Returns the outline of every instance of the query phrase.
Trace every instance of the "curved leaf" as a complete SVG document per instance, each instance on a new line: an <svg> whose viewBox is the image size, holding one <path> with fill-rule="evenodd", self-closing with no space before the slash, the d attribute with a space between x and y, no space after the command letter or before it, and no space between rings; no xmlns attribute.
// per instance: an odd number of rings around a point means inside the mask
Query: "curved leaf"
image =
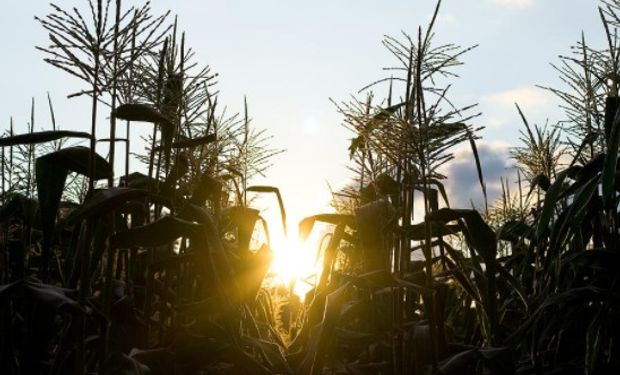
<svg viewBox="0 0 620 375"><path fill-rule="evenodd" d="M248 251L253 231L259 218L260 211L247 207L242 207L239 206L235 207L229 207L221 211L222 218L226 220L235 227L237 228L237 237L239 249L242 251Z"/></svg>
<svg viewBox="0 0 620 375"><path fill-rule="evenodd" d="M59 206L62 196L68 171L62 164L56 163L52 160L41 157L36 160L35 165L36 181L43 235L42 254L42 277L46 281L53 236L56 218Z"/></svg>
<svg viewBox="0 0 620 375"><path fill-rule="evenodd" d="M201 137L193 138L189 138L175 142L171 143L171 148L175 149L180 148L188 148L195 147L208 144L216 141L217 139L216 134L211 134ZM154 148L155 151L159 151L163 149L162 145Z"/></svg>
<svg viewBox="0 0 620 375"><path fill-rule="evenodd" d="M80 206L76 210L72 211L67 220L68 223L72 223L80 221L89 217L102 215L103 214L115 210L123 205L128 201L143 197L148 194L145 190L122 187L116 187L97 191L93 196L88 199Z"/></svg>
<svg viewBox="0 0 620 375"><path fill-rule="evenodd" d="M114 110L113 114L116 118L131 121L146 122L167 124L171 121L151 105L142 103L135 103L131 104L125 104L121 105Z"/></svg>
<svg viewBox="0 0 620 375"><path fill-rule="evenodd" d="M6 137L0 137L0 147L21 145L42 143L70 137L90 139L91 137L89 133L64 130L58 130L54 131L45 131L29 133Z"/></svg>
<svg viewBox="0 0 620 375"><path fill-rule="evenodd" d="M253 186L247 187L246 191L256 192L263 193L273 193L276 195L278 202L283 229L285 236L288 236L287 225L286 211L284 205L282 197L278 188L273 186L260 186L257 185Z"/></svg>
<svg viewBox="0 0 620 375"><path fill-rule="evenodd" d="M315 222L322 222L335 225L344 224L350 227L355 227L355 221L353 215L333 214L319 214L311 216L305 218L300 221L298 229L298 235L301 241L305 241L308 237L314 226Z"/></svg>
<svg viewBox="0 0 620 375"><path fill-rule="evenodd" d="M45 163L48 165L53 165L57 168L63 168L67 170L81 174L85 176L90 176L89 171L90 148L82 146L75 146L62 149L37 158L37 162ZM112 168L104 158L97 154L95 154L95 173L94 178L98 180L112 177Z"/></svg>
<svg viewBox="0 0 620 375"><path fill-rule="evenodd" d="M484 221L478 212L474 210L462 209L455 209L443 208L426 215L426 220L438 220L443 222L447 222L460 219L464 219L469 233L472 247L480 254L486 262L491 262L495 260L497 249L496 237L494 232Z"/></svg>
<svg viewBox="0 0 620 375"><path fill-rule="evenodd" d="M529 238L532 232L532 228L528 224L523 221L519 220L512 220L505 223L500 227L498 231L498 235L499 239L507 241L518 241L523 238Z"/></svg>
<svg viewBox="0 0 620 375"><path fill-rule="evenodd" d="M116 233L110 236L109 240L111 248L154 247L165 245L170 243L181 237L194 238L198 238L203 231L201 225L170 216L166 216L150 224L143 226Z"/></svg>
<svg viewBox="0 0 620 375"><path fill-rule="evenodd" d="M362 288L377 289L382 289L388 287L408 287L422 294L431 295L433 291L426 287L398 277L389 271L380 269L380 270L371 271L358 276L346 276L345 278L351 281L352 284Z"/></svg>
<svg viewBox="0 0 620 375"><path fill-rule="evenodd" d="M477 147L474 136L473 136L472 132L468 132L468 137L474 158L476 166L479 183L482 191L485 203L485 207L489 206L488 205L488 199L486 187L484 180L480 159Z"/></svg>
<svg viewBox="0 0 620 375"><path fill-rule="evenodd" d="M41 283L32 279L29 279L24 282L23 286L24 290L29 297L38 302L50 306L53 310L68 311L74 313L84 312L78 301L68 295L75 292L74 290L56 287L52 285Z"/></svg>
<svg viewBox="0 0 620 375"><path fill-rule="evenodd" d="M430 222L431 237L438 237L447 235L451 235L459 233L461 229L459 225L451 225L441 224L434 222ZM423 223L406 226L403 229L408 236L410 240L419 241L424 241L426 237L425 236L425 224Z"/></svg>

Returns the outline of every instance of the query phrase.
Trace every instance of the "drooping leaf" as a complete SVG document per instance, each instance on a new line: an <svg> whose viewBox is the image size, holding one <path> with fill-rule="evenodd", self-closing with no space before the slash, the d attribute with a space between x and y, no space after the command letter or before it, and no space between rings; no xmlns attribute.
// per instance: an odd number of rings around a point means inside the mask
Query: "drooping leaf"
<svg viewBox="0 0 620 375"><path fill-rule="evenodd" d="M247 207L236 206L238 207L230 207L223 210L221 214L223 223L230 223L233 227L237 228L237 238L239 250L243 252L249 250L250 241L256 224L259 219L260 211Z"/></svg>
<svg viewBox="0 0 620 375"><path fill-rule="evenodd" d="M147 225L115 233L109 238L110 246L114 248L149 247L156 247L168 244L181 237L194 238L200 237L202 233L202 226L197 224L174 217L166 216L156 221Z"/></svg>
<svg viewBox="0 0 620 375"><path fill-rule="evenodd" d="M52 309L58 311L66 311L72 313L80 313L84 311L77 300L70 296L76 292L70 289L61 288L51 285L42 283L34 279L27 279L22 286L27 296L37 302L48 306Z"/></svg>
<svg viewBox="0 0 620 375"><path fill-rule="evenodd" d="M182 189L177 189L167 186L165 182L152 177L151 178L139 172L134 172L126 176L121 176L120 181L120 186L126 186L131 188L144 190L150 192L150 200L154 203L157 201L167 207L170 207L170 200L173 196L180 200L186 192Z"/></svg>
<svg viewBox="0 0 620 375"><path fill-rule="evenodd" d="M211 134L201 137L193 138L189 138L175 142L171 143L171 148L175 149L180 148L190 148L205 145L216 141L217 139L216 134ZM162 145L154 148L155 151L159 151L163 149Z"/></svg>
<svg viewBox="0 0 620 375"><path fill-rule="evenodd" d="M589 180L596 175L600 174L602 172L606 162L606 153L600 153L586 163L582 166L577 165L572 167L568 168L567 176L572 178L578 181L585 181Z"/></svg>
<svg viewBox="0 0 620 375"><path fill-rule="evenodd" d="M47 277L47 271L49 264L52 242L57 213L63 192L68 171L64 166L44 158L38 158L35 163L35 167L37 190L43 234L42 255L42 275L45 280Z"/></svg>
<svg viewBox="0 0 620 375"><path fill-rule="evenodd" d="M434 222L430 222L430 234L432 238L443 236L456 234L460 232L460 225L446 225ZM423 223L406 226L402 228L411 240L417 241L421 241L425 240L425 224Z"/></svg>
<svg viewBox="0 0 620 375"><path fill-rule="evenodd" d="M72 211L67 220L68 223L78 222L89 217L98 216L102 215L108 212L116 210L127 202L138 198L145 197L147 194L146 190L121 187L116 187L97 191L93 196L88 199L80 206L76 210Z"/></svg>
<svg viewBox="0 0 620 375"><path fill-rule="evenodd" d="M298 233L299 237L301 241L305 241L308 237L314 226L315 222L322 222L335 225L344 224L350 227L355 227L355 221L353 215L333 214L320 214L307 217L301 220L299 224Z"/></svg>
<svg viewBox="0 0 620 375"><path fill-rule="evenodd" d="M29 133L6 137L0 137L0 147L35 144L47 142L69 137L90 139L91 137L89 133L64 130L57 130L55 131L45 131Z"/></svg>
<svg viewBox="0 0 620 375"><path fill-rule="evenodd" d="M133 172L125 176L120 176L120 185L138 189L148 190L150 185L154 186L149 178L145 174L138 172Z"/></svg>
<svg viewBox="0 0 620 375"><path fill-rule="evenodd" d="M132 104L125 104L121 105L114 110L113 114L116 118L129 121L147 122L165 124L169 124L171 121L151 105L142 103L134 103Z"/></svg>
<svg viewBox="0 0 620 375"><path fill-rule="evenodd" d="M469 131L468 136L469 140L471 149L474 156L478 176L479 184L480 184L485 202L485 207L489 206L488 205L488 199L486 187L484 180L480 159L476 143L473 134Z"/></svg>
<svg viewBox="0 0 620 375"><path fill-rule="evenodd" d="M62 149L37 158L37 161L48 164L53 164L58 168L62 167L67 170L81 174L85 176L90 176L89 170L90 150L88 147L80 146L75 146ZM95 154L95 171L94 178L97 180L106 179L112 176L112 168L104 158L97 154Z"/></svg>
<svg viewBox="0 0 620 375"><path fill-rule="evenodd" d="M507 241L519 241L520 239L527 238L531 237L532 232L532 228L528 224L523 221L519 220L512 220L505 223L500 227L498 231L498 235L499 239Z"/></svg>
<svg viewBox="0 0 620 375"><path fill-rule="evenodd" d="M372 117L372 121L375 122L381 122L386 120L399 110L401 108L407 104L403 102L402 102L383 109L380 109L379 112Z"/></svg>
<svg viewBox="0 0 620 375"><path fill-rule="evenodd" d="M287 221L286 212L284 204L280 191L277 187L271 186L263 186L255 185L253 186L247 187L246 191L265 193L273 193L276 195L278 202L283 230L287 237Z"/></svg>
<svg viewBox="0 0 620 375"><path fill-rule="evenodd" d="M49 264L55 221L68 172L72 171L86 176L90 176L90 149L82 146L75 146L56 151L37 158L35 162L36 180L43 231L42 262L41 275L47 279L47 271ZM112 169L105 159L96 154L94 179L108 178L112 176Z"/></svg>
<svg viewBox="0 0 620 375"><path fill-rule="evenodd" d="M381 289L388 287L407 287L420 293L431 295L432 291L426 287L398 277L387 270L377 270L365 273L358 276L346 276L345 279L349 280L352 284L362 288Z"/></svg>
<svg viewBox="0 0 620 375"><path fill-rule="evenodd" d="M404 101L403 103L396 104L389 107L383 108L379 108L376 114L373 115L368 122L364 132L369 133L377 126L387 120L402 107L406 105ZM361 134L358 136L352 139L349 148L349 157L352 158L355 153L359 150L364 150L365 146L365 136Z"/></svg>
<svg viewBox="0 0 620 375"><path fill-rule="evenodd" d="M494 232L484 221L478 212L474 210L443 208L427 214L426 219L430 221L434 220L438 220L443 222L447 222L460 219L464 219L469 233L471 237L472 246L484 259L486 263L495 259L497 251L496 237Z"/></svg>
<svg viewBox="0 0 620 375"><path fill-rule="evenodd" d="M437 189L440 193L443 199L446 206L446 207L450 208L450 206L447 193L443 183L440 181L436 179L427 179L428 183L436 186Z"/></svg>

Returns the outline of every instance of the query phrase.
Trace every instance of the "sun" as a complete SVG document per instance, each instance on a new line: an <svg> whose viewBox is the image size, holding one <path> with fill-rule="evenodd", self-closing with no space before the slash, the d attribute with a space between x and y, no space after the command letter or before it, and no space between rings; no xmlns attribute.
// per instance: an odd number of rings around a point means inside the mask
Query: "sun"
<svg viewBox="0 0 620 375"><path fill-rule="evenodd" d="M303 300L305 294L313 288L320 275L321 269L321 262L317 258L317 248L316 243L312 237L303 243L296 238L286 238L282 235L272 239L271 244L274 256L271 266L271 272L274 277L274 281L282 285L292 286L295 293Z"/></svg>

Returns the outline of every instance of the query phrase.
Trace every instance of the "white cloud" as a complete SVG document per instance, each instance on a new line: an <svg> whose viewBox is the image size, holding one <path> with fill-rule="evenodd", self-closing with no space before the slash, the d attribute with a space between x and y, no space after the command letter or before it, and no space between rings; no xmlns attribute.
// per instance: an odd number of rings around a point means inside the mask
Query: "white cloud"
<svg viewBox="0 0 620 375"><path fill-rule="evenodd" d="M478 207L483 207L484 202L481 188L479 183L475 160L469 145L457 148L453 153L454 159L441 168L441 172L448 177L444 183L450 200L451 206L461 208L470 208L472 202ZM507 178L511 181L515 180L515 171L509 155L510 144L502 141L488 142L478 140L477 147L489 201L491 205L501 194L501 188L500 177Z"/></svg>
<svg viewBox="0 0 620 375"><path fill-rule="evenodd" d="M492 0L493 3L501 5L510 6L517 6L521 7L533 5L534 1L535 0Z"/></svg>
<svg viewBox="0 0 620 375"><path fill-rule="evenodd" d="M505 118L491 116L485 119L487 120L483 122L483 126L484 124L486 128L499 128L505 124L507 122Z"/></svg>
<svg viewBox="0 0 620 375"><path fill-rule="evenodd" d="M550 94L539 88L526 86L492 94L485 97L484 99L492 104L500 105L514 108L514 103L518 103L521 108L536 109L548 106L551 102Z"/></svg>

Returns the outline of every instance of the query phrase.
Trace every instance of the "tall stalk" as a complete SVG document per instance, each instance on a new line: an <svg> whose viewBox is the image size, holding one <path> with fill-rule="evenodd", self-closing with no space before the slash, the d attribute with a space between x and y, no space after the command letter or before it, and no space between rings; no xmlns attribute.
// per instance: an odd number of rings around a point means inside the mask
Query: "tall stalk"
<svg viewBox="0 0 620 375"><path fill-rule="evenodd" d="M102 24L102 0L97 1L96 31L94 48L93 53L94 64L93 73L93 78L91 83L92 91L91 114L91 130L90 149L89 172L88 195L93 193L96 173L95 168L96 136L96 128L99 93L100 56Z"/></svg>
<svg viewBox="0 0 620 375"><path fill-rule="evenodd" d="M112 109L116 108L117 101L118 79L118 69L120 53L118 49L118 44L121 9L121 0L116 0L115 18L113 42L113 57L112 80L111 105ZM112 113L110 116L109 162L112 167L112 174L108 181L108 187L113 187L114 183L114 173L116 141L116 117Z"/></svg>

